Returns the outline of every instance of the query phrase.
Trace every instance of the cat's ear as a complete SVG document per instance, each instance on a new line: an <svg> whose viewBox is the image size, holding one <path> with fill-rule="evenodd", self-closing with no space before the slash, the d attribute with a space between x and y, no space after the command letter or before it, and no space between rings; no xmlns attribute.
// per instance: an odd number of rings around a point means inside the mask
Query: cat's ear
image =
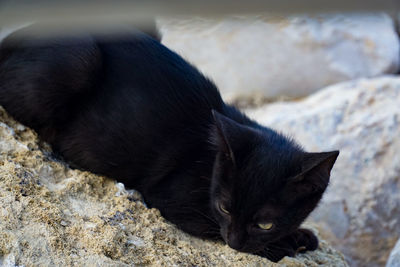
<svg viewBox="0 0 400 267"><path fill-rule="evenodd" d="M245 141L249 138L249 133L253 131L250 128L240 124L225 116L214 110L212 110L212 114L215 122L215 128L213 131L211 138L211 143L217 146L217 149L221 152L231 161L235 164L235 151L239 150L243 146Z"/></svg>
<svg viewBox="0 0 400 267"><path fill-rule="evenodd" d="M325 190L329 182L331 170L339 154L339 151L330 151L332 152L312 153L305 153L304 157L302 161L302 165L301 172L297 175L289 179L289 185L296 187L296 191L302 194L313 193L323 193Z"/></svg>

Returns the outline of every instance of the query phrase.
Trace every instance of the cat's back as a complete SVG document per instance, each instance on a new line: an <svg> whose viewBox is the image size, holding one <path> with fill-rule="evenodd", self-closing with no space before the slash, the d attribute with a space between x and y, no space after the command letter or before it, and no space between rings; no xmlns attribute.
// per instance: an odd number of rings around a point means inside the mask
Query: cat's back
<svg viewBox="0 0 400 267"><path fill-rule="evenodd" d="M125 131L137 136L144 140L145 136L162 138L167 140L178 135L182 135L186 132L200 131L208 131L212 118L211 110L215 109L221 112L225 106L218 90L214 84L204 76L193 66L177 54L169 49L153 38L141 32L133 31L115 35L111 38L95 35L95 41L101 55L101 73L96 85L96 92L85 109L86 113L81 116L82 121L93 119L100 116L103 120L119 129L123 127Z"/></svg>
<svg viewBox="0 0 400 267"><path fill-rule="evenodd" d="M81 162L94 160L86 165L97 165L95 161L106 162L111 158L115 161L111 164L99 166L105 174L110 170L116 171L113 165L123 165L135 169L135 175L142 177L147 176L148 170L154 170L153 177L156 170L172 168L186 160L202 156L202 152L207 145L209 132L212 121L211 109L222 111L224 104L216 87L195 68L178 55L167 48L157 41L140 32L135 32L125 35L117 36L111 40L96 36L96 41L102 56L102 75L97 92L85 110L69 128L68 144L60 144L64 149L64 153L69 154L71 158L81 158ZM86 156L73 148L82 146L84 140L84 146L89 147ZM124 169L120 168L115 176L123 177L129 175ZM97 143L99 138L103 139L101 146ZM100 155L105 158L96 160ZM91 137L99 134L100 138Z"/></svg>
<svg viewBox="0 0 400 267"><path fill-rule="evenodd" d="M223 103L219 93L215 86L196 69L175 53L164 46L157 40L141 32L125 28L112 35L93 34L85 32L78 32L74 35L62 35L39 37L34 34L41 25L33 25L17 31L6 38L0 47L0 79L2 84L0 92L0 104L5 106L16 118L39 131L41 124L62 125L90 110L106 117L111 114L118 120L125 120L124 116L129 115L131 119L144 125L148 122L164 122L172 118L176 121L199 120L210 117L210 109L221 110ZM19 112L19 106L30 107L28 113L32 116L26 116L27 111Z"/></svg>
<svg viewBox="0 0 400 267"><path fill-rule="evenodd" d="M53 148L77 166L114 177L127 179L134 174L138 177L156 176L148 170L153 170L161 175L184 161L193 161L206 150L209 127L212 121L211 109L222 111L224 104L216 87L195 68L175 53L150 36L134 30L125 30L111 36L83 33L75 36L38 38L28 34L21 34L31 31L29 27L12 35L5 40L0 49L0 104L17 119L36 130L52 144Z"/></svg>
<svg viewBox="0 0 400 267"><path fill-rule="evenodd" d="M75 35L70 33L64 36L58 33L53 36L35 36L40 25L32 25L14 32L0 44L0 72L8 74L14 78L13 82L17 83L15 79L22 80L28 78L30 82L47 75L46 85L53 87L68 87L73 91L94 89L96 97L102 94L112 98L107 102L112 102L114 94L117 98L122 94L126 97L130 94L127 100L134 101L136 97L143 101L150 98L152 103L164 104L168 102L177 108L185 108L205 106L217 108L223 104L217 88L195 68L175 53L150 36L137 30L121 27L118 32L110 35L77 31ZM2 77L3 82L12 80L7 77ZM183 105L182 101L189 105Z"/></svg>
<svg viewBox="0 0 400 267"><path fill-rule="evenodd" d="M132 102L136 100L136 106L143 104L150 106L163 107L163 113L175 110L180 113L184 111L193 115L206 109L220 109L223 103L220 95L215 85L204 76L194 67L180 56L163 45L158 41L143 33L136 31L131 31L130 33L117 35L111 39L100 36L96 36L96 41L102 55L103 69L104 78L102 88L109 91L109 95L115 93L119 99L121 93ZM146 103L147 100L152 103Z"/></svg>

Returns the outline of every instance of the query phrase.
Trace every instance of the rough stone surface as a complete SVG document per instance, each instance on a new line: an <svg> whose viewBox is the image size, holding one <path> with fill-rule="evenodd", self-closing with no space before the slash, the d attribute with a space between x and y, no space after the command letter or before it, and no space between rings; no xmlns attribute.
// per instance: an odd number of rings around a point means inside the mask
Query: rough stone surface
<svg viewBox="0 0 400 267"><path fill-rule="evenodd" d="M247 111L250 116L267 125L293 136L309 151L340 150L340 154L332 172L331 183L322 203L313 215L313 220L323 227L325 236L329 240L351 260L353 266L384 266L391 250L400 236L400 89L400 77L384 77L375 79L365 79L334 85L303 100L297 102L279 103L268 105L260 109Z"/></svg>
<svg viewBox="0 0 400 267"><path fill-rule="evenodd" d="M71 169L63 163L53 159L46 144L40 144L34 132L9 118L5 111L0 106L0 266L169 266L326 266L347 266L341 254L322 241L319 250L292 258L284 258L279 264L275 264L264 258L237 252L220 242L205 241L190 236L180 231L163 219L157 210L146 208L137 192L126 191L122 184L116 183L112 180L89 173Z"/></svg>
<svg viewBox="0 0 400 267"><path fill-rule="evenodd" d="M162 42L188 59L214 80L227 100L235 100L240 97L274 98L284 96L296 98L307 95L327 85L347 80L363 77L370 77L385 73L395 73L399 67L399 40L394 28L394 21L386 14L360 15L346 15L304 16L282 18L250 17L239 17L218 20L206 19L160 19L158 23L163 36Z"/></svg>
<svg viewBox="0 0 400 267"><path fill-rule="evenodd" d="M388 261L386 265L386 267L400 267L400 239L399 239L396 245L393 249L391 253Z"/></svg>

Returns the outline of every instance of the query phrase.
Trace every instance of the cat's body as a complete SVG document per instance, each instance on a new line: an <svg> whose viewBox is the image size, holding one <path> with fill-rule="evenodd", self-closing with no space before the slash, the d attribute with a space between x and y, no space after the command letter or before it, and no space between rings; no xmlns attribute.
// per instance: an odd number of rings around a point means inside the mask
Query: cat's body
<svg viewBox="0 0 400 267"><path fill-rule="evenodd" d="M48 38L42 39L21 37L16 33L5 40L0 49L0 102L10 114L23 123L35 129L43 139L49 142L55 150L74 166L111 177L142 193L148 205L159 209L164 217L182 229L196 236L210 238L222 238L233 248L266 256L275 261L286 255L292 255L300 247L311 250L317 247L317 238L307 230L297 230L300 224L317 204L329 181L329 173L337 156L337 152L308 154L291 141L268 128L259 125L245 116L233 107L224 103L216 87L193 67L155 40L140 32L129 32L111 41L89 34L66 38ZM274 223L274 229L260 229L257 224L270 222L264 218L270 218ZM314 171L312 182L305 176Z"/></svg>

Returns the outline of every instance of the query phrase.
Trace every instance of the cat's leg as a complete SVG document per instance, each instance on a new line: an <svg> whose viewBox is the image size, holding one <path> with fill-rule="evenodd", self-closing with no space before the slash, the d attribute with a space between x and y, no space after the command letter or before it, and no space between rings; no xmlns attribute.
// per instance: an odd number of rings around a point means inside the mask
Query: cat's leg
<svg viewBox="0 0 400 267"><path fill-rule="evenodd" d="M301 228L300 228L292 235L290 240L288 241L291 241L294 248L295 247L296 248L296 252L304 253L307 251L312 251L317 249L318 247L319 242L317 237L315 236L313 232L307 229Z"/></svg>
<svg viewBox="0 0 400 267"><path fill-rule="evenodd" d="M272 261L276 262L286 256L293 257L297 253L304 253L307 251L312 251L318 249L318 239L311 231L306 229L300 228L291 234L273 243L267 245L263 251L256 253L257 255L265 257Z"/></svg>

